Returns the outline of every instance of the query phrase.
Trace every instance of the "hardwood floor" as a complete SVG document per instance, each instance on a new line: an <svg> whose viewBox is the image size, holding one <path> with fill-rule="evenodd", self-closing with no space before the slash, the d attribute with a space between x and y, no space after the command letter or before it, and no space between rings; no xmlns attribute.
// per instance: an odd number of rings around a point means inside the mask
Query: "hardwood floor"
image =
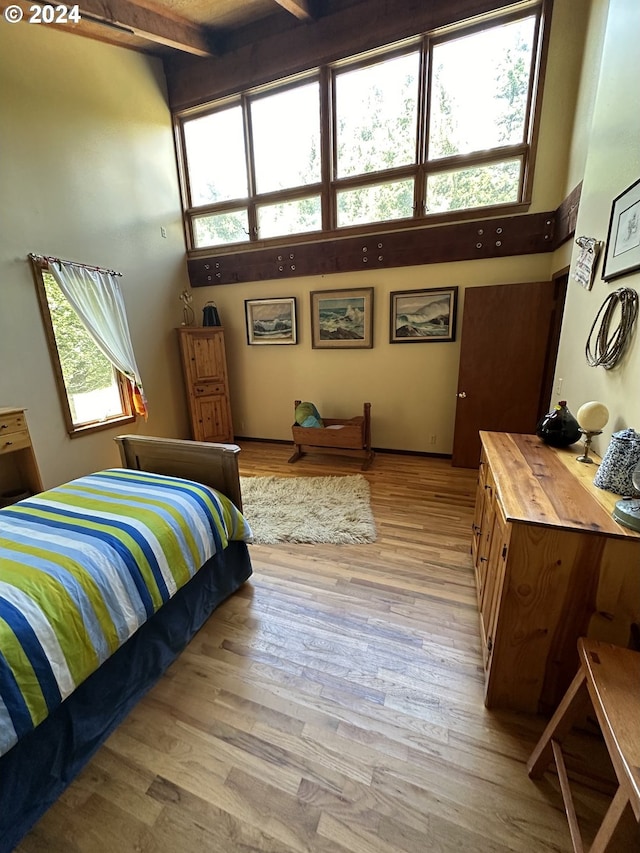
<svg viewBox="0 0 640 853"><path fill-rule="evenodd" d="M469 547L476 472L453 468L448 460L378 453L368 473L379 539L374 544L346 546L298 545L252 546L254 576L216 612L156 687L144 698L76 780L19 846L21 853L166 851L368 853L567 851L572 849L556 776L534 783L526 775L525 762L546 722L541 718L485 710L483 703L483 678L474 583ZM314 455L288 466L292 446L247 442L242 445L241 474L299 476L359 473L359 461ZM575 735L569 752L579 817L589 841L606 809L611 786L588 768L604 753L597 738ZM612 849L631 850L626 839Z"/></svg>

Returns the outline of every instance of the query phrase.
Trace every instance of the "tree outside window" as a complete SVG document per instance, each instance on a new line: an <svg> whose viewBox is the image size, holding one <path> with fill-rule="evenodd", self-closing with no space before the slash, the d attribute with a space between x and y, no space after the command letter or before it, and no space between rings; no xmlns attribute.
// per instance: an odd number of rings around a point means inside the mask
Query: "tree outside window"
<svg viewBox="0 0 640 853"><path fill-rule="evenodd" d="M71 435L134 419L129 381L111 363L98 347L60 289L50 272L34 262L35 277L44 321L68 430Z"/></svg>
<svg viewBox="0 0 640 853"><path fill-rule="evenodd" d="M485 22L424 35L407 44L342 61L305 79L287 81L259 92L239 93L235 104L209 107L208 114L178 118L186 154L189 193L186 205L192 249L269 240L297 234L334 232L401 220L409 226L426 223L433 215L516 204L526 201L524 175L531 159L538 36L541 23L538 4Z"/></svg>

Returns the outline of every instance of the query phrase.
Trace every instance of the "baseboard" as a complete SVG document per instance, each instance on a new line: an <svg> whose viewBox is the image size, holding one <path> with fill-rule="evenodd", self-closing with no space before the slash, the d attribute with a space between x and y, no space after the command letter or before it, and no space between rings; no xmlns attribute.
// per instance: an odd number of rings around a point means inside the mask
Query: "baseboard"
<svg viewBox="0 0 640 853"><path fill-rule="evenodd" d="M451 453L443 453L423 451L398 449L380 448L373 448L376 453L380 452L393 455L403 455L449 459L453 457Z"/></svg>
<svg viewBox="0 0 640 853"><path fill-rule="evenodd" d="M452 453L442 453L412 450L394 449L378 447L373 447L374 453L381 453L393 455L402 455L426 457L452 459ZM234 442L256 442L283 445L291 445L294 443L290 440L252 437L244 436L234 436ZM316 452L321 453L323 449L319 448Z"/></svg>
<svg viewBox="0 0 640 853"><path fill-rule="evenodd" d="M234 441L237 442L243 441L244 442L256 442L272 444L289 445L293 444L292 440L277 439L267 438L262 438L243 436L238 436L234 436Z"/></svg>

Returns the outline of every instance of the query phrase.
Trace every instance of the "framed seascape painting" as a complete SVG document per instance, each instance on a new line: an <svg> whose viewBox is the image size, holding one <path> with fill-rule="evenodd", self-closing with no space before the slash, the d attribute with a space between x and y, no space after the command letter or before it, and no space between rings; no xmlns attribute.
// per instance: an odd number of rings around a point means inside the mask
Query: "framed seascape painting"
<svg viewBox="0 0 640 853"><path fill-rule="evenodd" d="M627 274L640 268L640 180L638 180L613 200L603 266L602 279L608 281Z"/></svg>
<svg viewBox="0 0 640 853"><path fill-rule="evenodd" d="M296 298L286 298L260 299L245 300L245 308L248 344L257 345L297 344Z"/></svg>
<svg viewBox="0 0 640 853"><path fill-rule="evenodd" d="M439 289L429 289L395 292L390 293L390 343L450 342L455 341L458 286Z"/></svg>
<svg viewBox="0 0 640 853"><path fill-rule="evenodd" d="M373 287L354 289L311 292L312 348L371 348L373 344Z"/></svg>

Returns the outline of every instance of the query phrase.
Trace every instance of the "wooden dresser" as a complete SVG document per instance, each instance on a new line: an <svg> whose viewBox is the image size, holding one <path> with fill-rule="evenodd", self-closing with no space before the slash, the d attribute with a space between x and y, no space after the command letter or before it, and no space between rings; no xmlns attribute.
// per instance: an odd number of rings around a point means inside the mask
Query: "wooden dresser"
<svg viewBox="0 0 640 853"><path fill-rule="evenodd" d="M226 443L233 443L233 430L229 397L224 336L222 327L181 327L177 329L189 408L193 440Z"/></svg>
<svg viewBox="0 0 640 853"><path fill-rule="evenodd" d="M23 497L43 491L43 487L29 432L24 408L0 408L0 507L9 505Z"/></svg>
<svg viewBox="0 0 640 853"><path fill-rule="evenodd" d="M578 668L577 641L581 635L627 647L632 623L640 621L640 535L616 523L610 515L618 496L593 486L594 466L576 462L581 445L559 450L549 447L533 435L481 432L482 451L473 526L472 552L476 576L486 682L486 707L548 713L556 707Z"/></svg>

